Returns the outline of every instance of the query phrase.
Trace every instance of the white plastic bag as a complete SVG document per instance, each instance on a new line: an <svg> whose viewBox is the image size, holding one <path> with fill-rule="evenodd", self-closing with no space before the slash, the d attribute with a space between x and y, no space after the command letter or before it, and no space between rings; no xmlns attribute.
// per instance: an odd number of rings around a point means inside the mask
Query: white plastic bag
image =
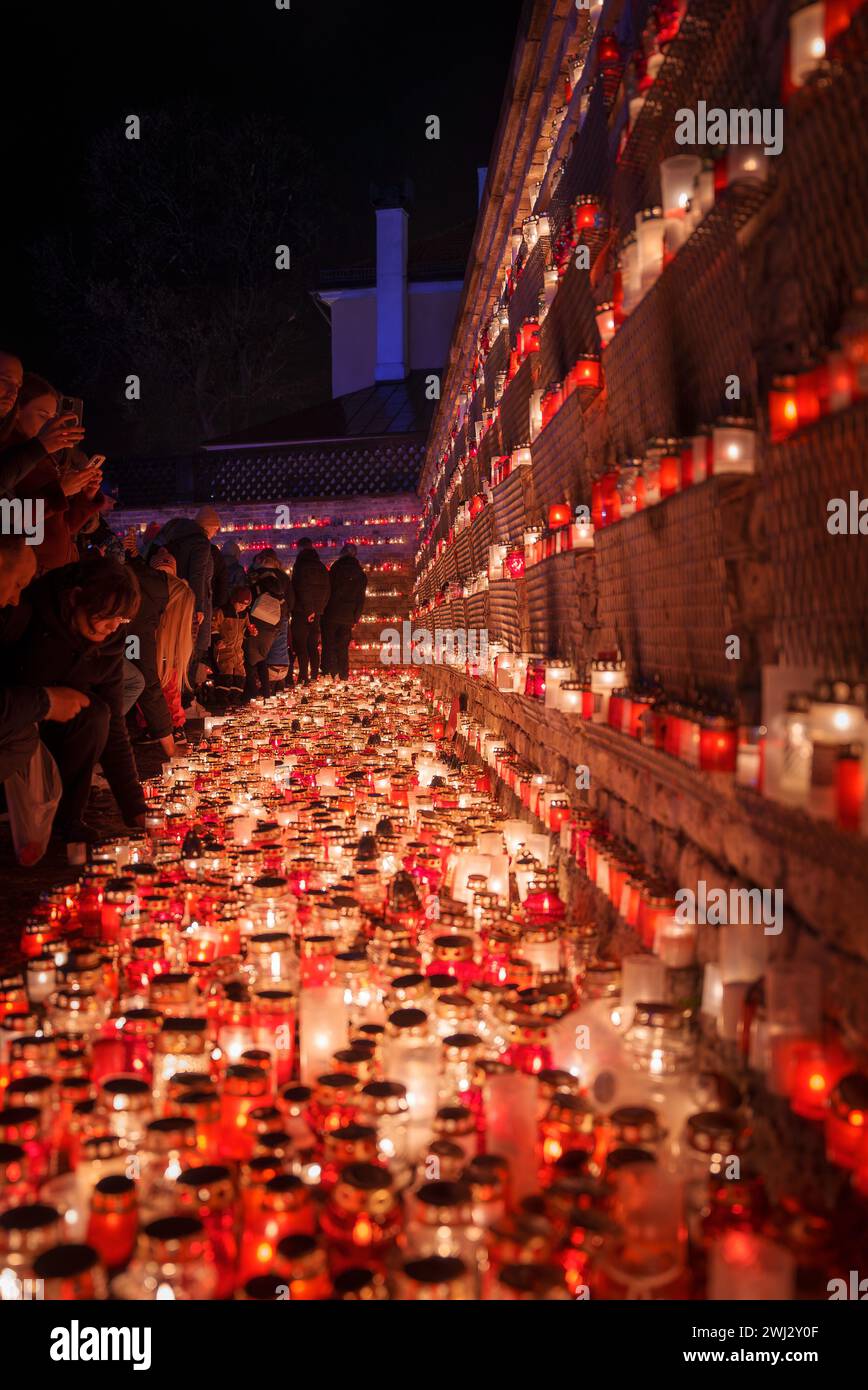
<svg viewBox="0 0 868 1390"><path fill-rule="evenodd" d="M62 781L56 764L46 745L40 739L27 767L5 778L5 789L14 849L19 863L27 867L35 865L44 855L49 843L55 813L62 794Z"/></svg>

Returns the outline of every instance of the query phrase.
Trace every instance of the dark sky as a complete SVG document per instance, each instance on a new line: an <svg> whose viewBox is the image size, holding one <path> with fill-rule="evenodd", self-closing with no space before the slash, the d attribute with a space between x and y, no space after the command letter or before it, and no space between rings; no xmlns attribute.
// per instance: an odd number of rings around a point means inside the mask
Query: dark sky
<svg viewBox="0 0 868 1390"><path fill-rule="evenodd" d="M352 245L335 249L337 260L364 260L374 231L368 191L372 180L410 176L416 193L410 236L431 235L473 216L477 165L487 164L521 7L520 0L490 0L483 4L440 0L432 6L387 0L292 0L289 12L276 10L273 0L189 0L67 4L8 0L3 17L4 71L0 80L0 146L3 152L2 280L0 339L19 346L33 369L52 373L51 325L39 322L33 310L29 247L49 228L73 226L88 143L95 133L133 114L194 92L233 112L264 110L281 115L321 158L346 207L360 210ZM425 140L425 117L438 114L443 132L439 142Z"/></svg>

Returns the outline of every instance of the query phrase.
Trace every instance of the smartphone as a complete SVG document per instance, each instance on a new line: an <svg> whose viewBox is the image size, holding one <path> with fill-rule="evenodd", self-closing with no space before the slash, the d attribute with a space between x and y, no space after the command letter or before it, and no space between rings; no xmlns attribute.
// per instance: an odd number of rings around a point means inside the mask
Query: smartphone
<svg viewBox="0 0 868 1390"><path fill-rule="evenodd" d="M60 416L75 415L79 426L83 425L83 399L69 396L61 397Z"/></svg>

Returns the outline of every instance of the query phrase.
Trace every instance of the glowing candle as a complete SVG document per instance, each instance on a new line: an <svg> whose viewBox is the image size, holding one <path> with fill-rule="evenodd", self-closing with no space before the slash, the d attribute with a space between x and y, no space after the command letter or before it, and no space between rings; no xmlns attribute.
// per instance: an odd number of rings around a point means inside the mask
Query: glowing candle
<svg viewBox="0 0 868 1390"><path fill-rule="evenodd" d="M711 1301L732 1300L741 1301L788 1300L794 1297L795 1263L793 1255L783 1247L763 1237L741 1230L732 1230L711 1244L708 1295Z"/></svg>
<svg viewBox="0 0 868 1390"><path fill-rule="evenodd" d="M319 1076L329 1072L332 1055L347 1043L347 1018L343 987L323 986L301 990L299 1001L300 1071L304 1084L312 1084Z"/></svg>

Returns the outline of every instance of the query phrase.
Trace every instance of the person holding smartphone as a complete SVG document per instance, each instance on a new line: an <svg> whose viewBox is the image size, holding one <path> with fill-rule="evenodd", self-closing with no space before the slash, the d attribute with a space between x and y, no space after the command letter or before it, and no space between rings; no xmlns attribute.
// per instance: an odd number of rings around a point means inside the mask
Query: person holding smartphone
<svg viewBox="0 0 868 1390"><path fill-rule="evenodd" d="M9 399L12 387L17 383L13 404L0 423L0 494L8 496L38 465L66 450L76 448L84 438L80 414L58 412L59 396L43 379L33 376L33 381L38 384L37 392L43 399L35 429L33 425L33 410L25 427L21 427L22 406L29 402L22 400L27 375L21 371L20 382L15 367L20 369L21 363L7 354L0 354L0 378L11 382L3 399Z"/></svg>
<svg viewBox="0 0 868 1390"><path fill-rule="evenodd" d="M99 514L105 500L100 488L104 455L95 455L90 458L75 446L53 455L46 453L15 488L14 495L23 499L41 500L44 508L43 541L35 547L38 570L43 573L73 562L78 558L76 536L89 519ZM45 429L62 418L59 395L45 379L33 373L26 373L18 396L18 416L15 435L22 441L37 441ZM76 402L76 420L80 420L80 402Z"/></svg>

